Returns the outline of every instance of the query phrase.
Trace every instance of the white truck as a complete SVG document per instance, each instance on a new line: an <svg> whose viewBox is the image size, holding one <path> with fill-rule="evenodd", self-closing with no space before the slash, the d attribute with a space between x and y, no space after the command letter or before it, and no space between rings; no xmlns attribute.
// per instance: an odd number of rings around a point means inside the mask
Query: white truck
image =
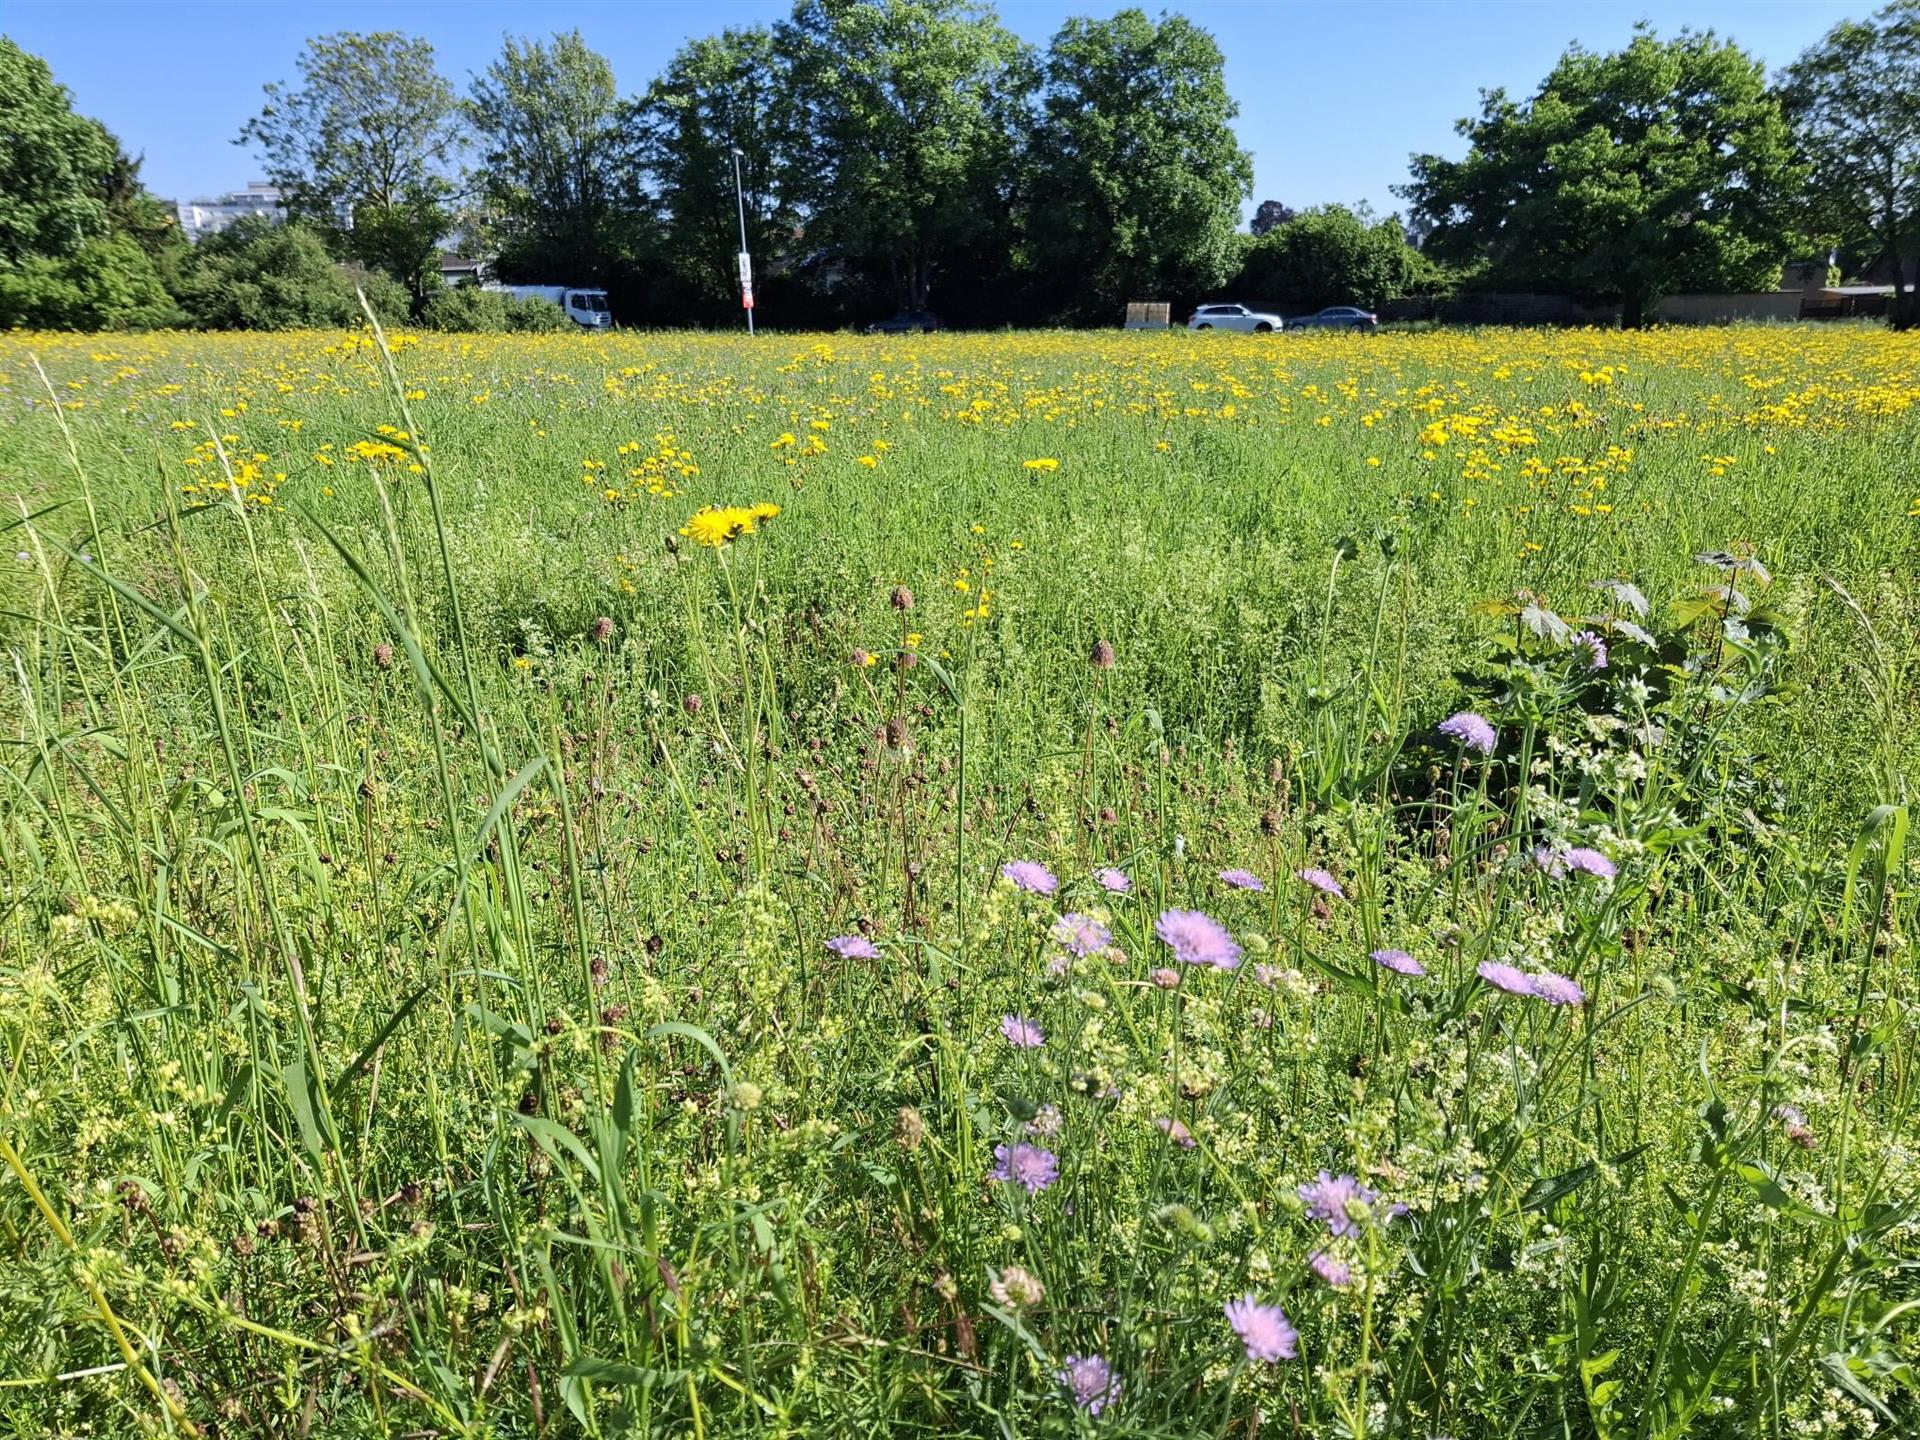
<svg viewBox="0 0 1920 1440"><path fill-rule="evenodd" d="M612 320L605 290L552 285L517 285L489 283L483 289L517 298L545 300L560 306L571 321L578 325L589 328L611 328Z"/></svg>

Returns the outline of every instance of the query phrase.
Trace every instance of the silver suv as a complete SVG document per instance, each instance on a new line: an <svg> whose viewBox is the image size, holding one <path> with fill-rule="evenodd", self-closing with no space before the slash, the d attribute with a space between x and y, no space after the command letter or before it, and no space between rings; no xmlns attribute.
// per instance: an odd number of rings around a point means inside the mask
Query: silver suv
<svg viewBox="0 0 1920 1440"><path fill-rule="evenodd" d="M1216 329L1250 333L1269 333L1282 331L1287 323L1277 314L1253 311L1240 304L1211 304L1197 307L1188 321L1188 328L1195 331Z"/></svg>

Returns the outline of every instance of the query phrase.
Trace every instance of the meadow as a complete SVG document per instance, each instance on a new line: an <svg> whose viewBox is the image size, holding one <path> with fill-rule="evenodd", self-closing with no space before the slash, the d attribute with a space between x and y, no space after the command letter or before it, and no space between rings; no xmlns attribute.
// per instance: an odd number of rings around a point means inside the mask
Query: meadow
<svg viewBox="0 0 1920 1440"><path fill-rule="evenodd" d="M0 718L0 1435L1549 1437L1862 1436L1920 1429L1920 1219L1910 788L1920 750L1920 339L1842 325L1679 331L1470 331L1352 337L1031 334L927 336L0 335Z"/></svg>

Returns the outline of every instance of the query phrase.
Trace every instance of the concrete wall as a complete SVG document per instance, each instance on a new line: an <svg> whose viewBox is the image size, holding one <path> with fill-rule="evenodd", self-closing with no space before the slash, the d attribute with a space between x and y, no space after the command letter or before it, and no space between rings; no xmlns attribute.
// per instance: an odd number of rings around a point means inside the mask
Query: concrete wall
<svg viewBox="0 0 1920 1440"><path fill-rule="evenodd" d="M1500 325L1579 325L1618 326L1622 315L1619 304L1585 304L1568 296L1519 293L1467 292L1444 299L1417 297L1387 303L1380 310L1382 320L1436 320L1450 323Z"/></svg>

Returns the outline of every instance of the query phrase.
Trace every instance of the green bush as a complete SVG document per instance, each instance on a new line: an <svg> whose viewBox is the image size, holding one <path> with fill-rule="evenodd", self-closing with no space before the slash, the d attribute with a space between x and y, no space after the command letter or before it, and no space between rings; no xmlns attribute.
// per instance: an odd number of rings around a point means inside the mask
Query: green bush
<svg viewBox="0 0 1920 1440"><path fill-rule="evenodd" d="M356 272L335 263L319 233L299 224L276 225L262 217L248 217L201 242L190 256L182 276L179 299L191 325L209 329L275 329L352 326L362 319L355 287L364 289L378 316L400 319L408 313L405 293L388 277L364 271Z"/></svg>
<svg viewBox="0 0 1920 1440"><path fill-rule="evenodd" d="M124 235L111 235L89 241L73 253L56 257L30 256L11 266L0 265L0 326L82 330L158 328L176 323L180 315L151 258L133 239Z"/></svg>
<svg viewBox="0 0 1920 1440"><path fill-rule="evenodd" d="M420 323L436 330L455 332L510 332L532 333L565 331L571 324L561 307L541 299L523 299L469 285L439 291L428 299Z"/></svg>

